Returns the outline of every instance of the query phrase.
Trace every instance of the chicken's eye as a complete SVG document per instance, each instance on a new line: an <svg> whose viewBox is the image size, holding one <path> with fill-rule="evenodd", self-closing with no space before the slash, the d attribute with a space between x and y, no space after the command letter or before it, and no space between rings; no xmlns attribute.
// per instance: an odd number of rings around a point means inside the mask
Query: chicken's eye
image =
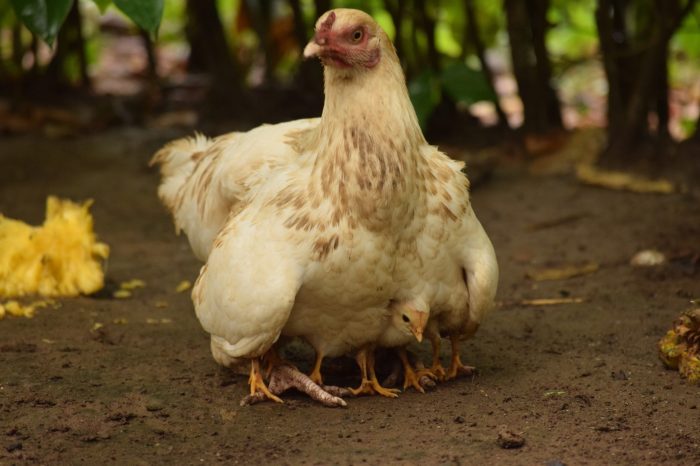
<svg viewBox="0 0 700 466"><path fill-rule="evenodd" d="M354 31L352 35L352 39L354 42L358 42L362 39L363 35L363 33L362 29L358 29Z"/></svg>
<svg viewBox="0 0 700 466"><path fill-rule="evenodd" d="M402 317L403 321L407 323L408 323L410 319L404 314Z"/></svg>

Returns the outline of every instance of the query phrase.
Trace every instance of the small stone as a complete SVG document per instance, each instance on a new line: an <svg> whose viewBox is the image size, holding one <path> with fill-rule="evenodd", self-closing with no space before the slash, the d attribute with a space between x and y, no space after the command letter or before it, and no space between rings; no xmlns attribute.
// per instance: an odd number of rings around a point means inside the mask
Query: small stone
<svg viewBox="0 0 700 466"><path fill-rule="evenodd" d="M145 406L147 411L152 412L159 411L163 409L163 404L159 401L155 400L151 400Z"/></svg>
<svg viewBox="0 0 700 466"><path fill-rule="evenodd" d="M462 416L458 416L454 418L454 422L460 424L462 424L466 422L465 418Z"/></svg>
<svg viewBox="0 0 700 466"><path fill-rule="evenodd" d="M23 446L21 442L10 443L6 448L6 451L11 453L12 452L18 450L22 450Z"/></svg>
<svg viewBox="0 0 700 466"><path fill-rule="evenodd" d="M499 428L497 442L500 447L504 449L510 449L521 448L525 443L525 438L518 434L512 431L506 426L502 426Z"/></svg>
<svg viewBox="0 0 700 466"><path fill-rule="evenodd" d="M635 267L650 267L660 265L665 263L666 259L665 255L661 252L657 250L651 249L647 249L649 250L644 250L637 253L630 259L630 264Z"/></svg>

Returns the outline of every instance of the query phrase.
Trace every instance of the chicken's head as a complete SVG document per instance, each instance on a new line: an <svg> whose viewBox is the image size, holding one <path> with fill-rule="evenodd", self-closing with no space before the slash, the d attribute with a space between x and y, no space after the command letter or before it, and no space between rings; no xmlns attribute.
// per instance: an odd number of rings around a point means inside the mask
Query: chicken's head
<svg viewBox="0 0 700 466"><path fill-rule="evenodd" d="M318 57L324 65L340 69L370 70L376 67L382 59L383 47L393 47L381 27L367 14L361 11L352 9L334 9L323 14L318 20L315 27L315 35L305 48L304 53L305 58Z"/></svg>
<svg viewBox="0 0 700 466"><path fill-rule="evenodd" d="M418 342L422 342L423 333L429 318L429 307L423 300L417 299L409 301L393 301L390 305L392 313L391 317L392 321L392 326L406 335L412 335L416 338Z"/></svg>

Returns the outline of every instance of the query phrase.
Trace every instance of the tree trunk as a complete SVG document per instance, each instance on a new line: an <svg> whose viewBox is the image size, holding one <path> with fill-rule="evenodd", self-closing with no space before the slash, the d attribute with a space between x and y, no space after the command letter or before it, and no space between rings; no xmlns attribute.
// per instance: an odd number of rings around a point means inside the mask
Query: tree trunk
<svg viewBox="0 0 700 466"><path fill-rule="evenodd" d="M485 47L480 35L474 7L474 0L464 0L467 24L467 31L466 35L474 46L484 75L496 98L494 103L495 109L499 119L499 125L504 128L510 129L507 117L501 105L495 86L495 80L494 75L486 59L486 54Z"/></svg>
<svg viewBox="0 0 700 466"><path fill-rule="evenodd" d="M228 105L237 104L242 92L237 65L230 51L220 20L215 0L188 0L186 5L188 18L187 29L187 35L191 48L189 65L191 71L205 71L211 77L210 98L216 109L221 109L221 104Z"/></svg>
<svg viewBox="0 0 700 466"><path fill-rule="evenodd" d="M85 50L85 42L82 30L82 19L79 8L79 2L75 1L72 5L65 22L59 32L57 39L56 52L46 70L45 77L48 81L48 86L53 87L60 88L73 85L70 81L67 72L67 64L72 56L76 58L79 66L79 80L78 85L88 88L90 87L90 79L87 70L87 60Z"/></svg>
<svg viewBox="0 0 700 466"><path fill-rule="evenodd" d="M150 82L158 82L157 62L157 58L154 47L153 41L150 35L146 30L140 29L139 34L142 40L146 54L147 60L147 76Z"/></svg>
<svg viewBox="0 0 700 466"><path fill-rule="evenodd" d="M551 65L548 52L546 48L546 35L548 26L547 19L547 12L549 8L549 0L530 0L530 21L531 25L533 46L536 62L537 81L540 85L538 87L538 97L540 101L545 103L543 110L546 114L547 123L550 127L558 129L562 128L562 121L560 103L557 95L551 83L552 79Z"/></svg>
<svg viewBox="0 0 700 466"><path fill-rule="evenodd" d="M272 18L271 2L267 1L255 1L247 0L248 9L252 15L254 29L257 35L262 48L265 61L264 74L264 82L271 83L274 79L274 71L276 64L276 59L274 45L271 40L270 29Z"/></svg>
<svg viewBox="0 0 700 466"><path fill-rule="evenodd" d="M596 15L604 65L609 84L608 109L608 144L603 157L606 161L620 161L628 159L637 152L636 148L640 142L648 139L651 135L648 124L649 111L655 110L658 126L656 136L660 147L670 140L668 132L668 88L667 67L669 42L687 14L693 9L696 0L688 0L685 6L681 9L679 0L654 0L654 17L648 34L649 38L642 48L630 40L625 19L629 15L624 0L599 0ZM639 64L636 68L631 61ZM636 52L640 47L643 52Z"/></svg>
<svg viewBox="0 0 700 466"><path fill-rule="evenodd" d="M297 42L299 47L303 50L309 39L309 36L307 34L307 29L306 25L304 21L302 9L300 0L289 0L289 5L292 10L293 14L294 30L295 38Z"/></svg>
<svg viewBox="0 0 700 466"><path fill-rule="evenodd" d="M331 9L331 0L314 0L315 9L316 13L316 17L317 19L323 14Z"/></svg>
<svg viewBox="0 0 700 466"><path fill-rule="evenodd" d="M12 29L12 49L11 60L17 69L17 72L21 72L22 68L22 62L24 51L24 49L21 36L22 28L21 22L17 19L16 19Z"/></svg>
<svg viewBox="0 0 700 466"><path fill-rule="evenodd" d="M700 114L699 114L697 119L696 120L696 124L695 129L691 137L692 140L695 141L700 142Z"/></svg>
<svg viewBox="0 0 700 466"><path fill-rule="evenodd" d="M323 78L316 60L307 60L300 56L301 61L295 77L295 82L298 88L302 89L310 94L321 95L323 88ZM300 0L288 0L294 16L294 29L295 35L300 51L301 55L306 45L311 38L308 34L306 24L304 21Z"/></svg>
<svg viewBox="0 0 700 466"><path fill-rule="evenodd" d="M392 22L394 23L395 33L394 45L398 56L402 59L403 45L403 20L405 16L405 12L407 1L397 0L386 0L385 5L392 18Z"/></svg>
<svg viewBox="0 0 700 466"><path fill-rule="evenodd" d="M559 101L551 85L551 68L544 40L546 32L546 11L548 3L546 0L505 0L505 5L513 68L523 106L524 116L523 126L526 132L535 133L543 133L553 129L561 129L561 119Z"/></svg>
<svg viewBox="0 0 700 466"><path fill-rule="evenodd" d="M440 65L439 54L436 47L435 38L435 31L436 25L435 21L428 10L428 3L424 0L417 0L417 14L419 14L421 26L426 36L427 46L427 60L430 68L436 71L440 69Z"/></svg>

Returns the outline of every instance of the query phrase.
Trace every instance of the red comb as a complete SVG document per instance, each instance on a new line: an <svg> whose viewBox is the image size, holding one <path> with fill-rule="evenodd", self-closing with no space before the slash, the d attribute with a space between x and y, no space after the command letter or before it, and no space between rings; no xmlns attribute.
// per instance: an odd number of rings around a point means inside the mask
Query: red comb
<svg viewBox="0 0 700 466"><path fill-rule="evenodd" d="M319 31L330 31L334 22L335 22L336 18L335 12L331 11L328 15L326 20L319 26Z"/></svg>

